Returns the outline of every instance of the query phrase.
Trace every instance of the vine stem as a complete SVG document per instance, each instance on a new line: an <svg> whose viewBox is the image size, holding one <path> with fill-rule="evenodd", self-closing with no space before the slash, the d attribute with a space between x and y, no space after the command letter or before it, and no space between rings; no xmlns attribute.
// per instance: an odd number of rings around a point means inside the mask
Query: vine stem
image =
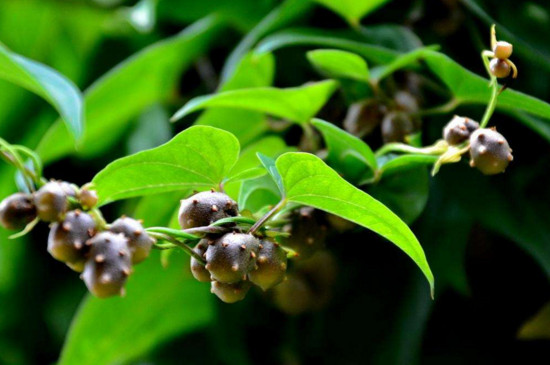
<svg viewBox="0 0 550 365"><path fill-rule="evenodd" d="M107 223L102 214L100 210L96 208L95 208L89 211L88 211L88 212L96 222L97 223L99 228L101 229L105 229L107 227Z"/></svg>
<svg viewBox="0 0 550 365"><path fill-rule="evenodd" d="M393 152L398 152L415 154L432 155L440 155L446 151L447 147L446 143L438 142L431 146L420 148L414 147L406 144L400 143L390 143L385 145L375 152L375 156L379 157L388 153Z"/></svg>
<svg viewBox="0 0 550 365"><path fill-rule="evenodd" d="M175 238L170 236L166 234L154 232L148 232L149 235L157 239L167 241L183 249L184 251L203 265L206 265L206 262L202 256L194 251L192 248L180 241Z"/></svg>
<svg viewBox="0 0 550 365"><path fill-rule="evenodd" d="M480 128L485 128L487 125L496 107L499 92L498 89L498 83L496 77L491 74L490 67L490 62L489 60L490 52L483 51L481 55L484 65L488 74L490 78L490 86L492 89L491 97L486 109L484 115L480 124ZM494 29L492 27L492 32Z"/></svg>
<svg viewBox="0 0 550 365"><path fill-rule="evenodd" d="M259 229L272 217L282 208L283 208L286 203L286 198L284 198L267 213L252 226L248 232L249 234L253 234L254 233Z"/></svg>

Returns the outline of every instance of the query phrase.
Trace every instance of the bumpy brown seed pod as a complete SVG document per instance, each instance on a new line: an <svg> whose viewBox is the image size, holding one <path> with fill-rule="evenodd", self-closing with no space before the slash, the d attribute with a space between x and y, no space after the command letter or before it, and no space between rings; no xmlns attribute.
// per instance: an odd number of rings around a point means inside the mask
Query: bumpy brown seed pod
<svg viewBox="0 0 550 365"><path fill-rule="evenodd" d="M149 255L152 247L155 242L153 238L149 236L140 222L134 219L125 217L116 220L111 226L109 230L115 233L122 233L128 240L128 244L132 254L132 263L135 264L139 263L146 259Z"/></svg>
<svg viewBox="0 0 550 365"><path fill-rule="evenodd" d="M80 272L83 270L86 257L89 247L85 244L90 238L94 236L96 229L96 223L90 215L77 211L68 212L63 222L55 223L51 228L48 240L48 252L56 259L65 263L74 270Z"/></svg>
<svg viewBox="0 0 550 365"><path fill-rule="evenodd" d="M382 121L386 112L386 107L377 100L375 98L363 101L352 104L349 108L343 123L344 129L350 133L358 137L363 137L370 134Z"/></svg>
<svg viewBox="0 0 550 365"><path fill-rule="evenodd" d="M484 128L476 130L470 137L470 154L471 158L470 165L476 168L486 175L491 175L504 172L509 163L513 160L512 152L506 139L499 133L496 130Z"/></svg>
<svg viewBox="0 0 550 365"><path fill-rule="evenodd" d="M67 196L68 188L55 181L53 181L46 184L35 193L34 200L38 216L42 220L48 222L54 222L63 220L63 218L69 207Z"/></svg>
<svg viewBox="0 0 550 365"><path fill-rule="evenodd" d="M210 272L212 279L216 280L223 283L235 283L246 279L248 275L255 267L260 244L259 240L250 234L236 233L228 233L217 240L214 244L209 246L206 252L206 269Z"/></svg>
<svg viewBox="0 0 550 365"><path fill-rule="evenodd" d="M89 256L83 271L82 278L91 293L98 297L103 298L118 295L124 295L124 286L128 277L131 273L131 254L128 245L128 239L122 234L117 234L110 232L101 232L87 242L91 246Z"/></svg>
<svg viewBox="0 0 550 365"><path fill-rule="evenodd" d="M498 78L505 78L509 76L511 72L512 69L510 65L504 60L496 58L495 58L490 61L490 70L492 75Z"/></svg>
<svg viewBox="0 0 550 365"><path fill-rule="evenodd" d="M292 273L287 276L287 279L280 284L274 287L271 291L273 303L278 309L287 314L292 315L297 315L308 311L312 309L314 303L315 297L314 293L304 277L300 274Z"/></svg>
<svg viewBox="0 0 550 365"><path fill-rule="evenodd" d="M249 273L249 280L254 284L260 287L264 291L269 289L282 282L285 276L287 267L287 255L285 250L276 242L270 239L265 239L261 241L257 259L257 268Z"/></svg>
<svg viewBox="0 0 550 365"><path fill-rule="evenodd" d="M210 276L210 272L206 269L204 265L194 258L192 256L190 262L191 271L196 280L203 282L210 282L211 280ZM208 242L214 242L207 239L203 239L195 246L194 251L202 257L206 256L205 254L208 247Z"/></svg>
<svg viewBox="0 0 550 365"><path fill-rule="evenodd" d="M31 195L20 193L16 193L3 200L0 204L0 223L5 229L18 230L25 228L26 225L36 218L36 209Z"/></svg>
<svg viewBox="0 0 550 365"><path fill-rule="evenodd" d="M281 243L285 246L290 248L298 253L298 259L306 259L322 247L324 247L327 233L327 228L325 220L325 214L322 212L310 207L302 207L292 213L291 222L283 227L283 231L289 234L289 237L281 238Z"/></svg>
<svg viewBox="0 0 550 365"><path fill-rule="evenodd" d="M405 113L399 112L392 112L388 113L382 122L381 130L384 143L397 142L406 142L406 137L414 132L415 128L413 120Z"/></svg>
<svg viewBox="0 0 550 365"><path fill-rule="evenodd" d="M244 299L251 286L250 282L244 281L236 283L231 284L218 282L219 281L212 281L211 286L211 292L217 296L221 300L226 303L234 303Z"/></svg>
<svg viewBox="0 0 550 365"><path fill-rule="evenodd" d="M401 90L395 93L394 99L399 109L409 113L413 113L418 111L419 107L417 98L409 92Z"/></svg>
<svg viewBox="0 0 550 365"><path fill-rule="evenodd" d="M455 115L453 118L444 128L443 136L449 145L457 145L467 140L470 136L472 132L479 128L479 123L476 122L466 117L462 117Z"/></svg>
<svg viewBox="0 0 550 365"><path fill-rule="evenodd" d="M185 229L203 226L207 226L214 222L223 218L238 216L238 210L237 203L224 193L209 191L195 194L187 199L181 201L181 205L179 213L179 222L182 228Z"/></svg>

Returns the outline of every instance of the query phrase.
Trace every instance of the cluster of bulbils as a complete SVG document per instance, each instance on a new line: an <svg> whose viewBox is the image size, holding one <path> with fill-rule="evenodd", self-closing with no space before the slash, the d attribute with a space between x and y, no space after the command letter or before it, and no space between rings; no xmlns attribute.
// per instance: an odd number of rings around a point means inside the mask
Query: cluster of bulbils
<svg viewBox="0 0 550 365"><path fill-rule="evenodd" d="M98 203L97 194L92 190L80 189L66 182L50 181L33 194L17 193L6 198L0 204L0 224L7 229L20 230L37 218L52 225L48 239L48 252L56 259L64 263L75 271L82 273L81 277L91 293L98 297L107 297L124 294L124 287L128 277L132 271L132 265L141 262L148 256L155 240L146 233L140 221L125 217L120 218L103 228L87 210L93 208Z"/></svg>
<svg viewBox="0 0 550 365"><path fill-rule="evenodd" d="M211 282L211 292L227 303L232 303L243 299L253 283L266 291L284 280L287 267L287 254L280 244L270 238L243 232L235 228L230 232L218 235L209 234L199 241L194 250L200 260L194 257L191 258L191 270L194 277L200 282ZM182 201L179 213L179 221L182 228L186 229L207 226L223 218L234 217L239 214L237 203L224 193L208 191L195 194L187 199Z"/></svg>
<svg viewBox="0 0 550 365"><path fill-rule="evenodd" d="M509 58L512 54L513 50L513 45L505 41L496 41L496 37L494 33L494 27L492 33L492 51L485 51L483 54L491 58L492 58L489 64L489 70L491 74L497 78L507 78L512 72L512 77L516 78L518 73L517 69L515 65Z"/></svg>
<svg viewBox="0 0 550 365"><path fill-rule="evenodd" d="M512 151L506 139L494 128L480 128L478 123L468 118L456 116L444 128L443 136L449 145L454 146L460 145L466 141L469 141L470 161L470 166L476 168L486 175L491 175L504 172L509 163L513 160Z"/></svg>

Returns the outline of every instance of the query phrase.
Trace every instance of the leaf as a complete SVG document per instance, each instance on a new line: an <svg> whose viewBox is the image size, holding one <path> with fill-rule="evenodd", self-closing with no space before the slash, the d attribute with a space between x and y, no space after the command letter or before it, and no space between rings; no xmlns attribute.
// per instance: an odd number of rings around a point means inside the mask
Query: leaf
<svg viewBox="0 0 550 365"><path fill-rule="evenodd" d="M260 53L267 52L272 52L279 49L291 46L311 46L343 49L357 54L369 61L378 64L383 64L393 61L399 54L399 52L375 45L359 41L351 40L343 36L337 34L316 29L294 29L290 30L285 30L274 34L262 40L256 47L256 52Z"/></svg>
<svg viewBox="0 0 550 365"><path fill-rule="evenodd" d="M74 83L56 71L44 65L16 54L12 52L0 42L0 78L4 79L20 86L40 96L50 103L59 113L65 123L67 128L76 140L80 139L83 133L83 102L81 93Z"/></svg>
<svg viewBox="0 0 550 365"><path fill-rule="evenodd" d="M86 365L124 363L137 359L177 335L191 332L210 323L214 318L213 296L209 292L208 287L192 278L188 273L180 268L184 265L188 266L188 257L184 255L172 255L169 267L165 271L159 263L159 255L156 253L144 263L136 267L136 271L128 280L126 297L122 298L100 299L90 296L85 299L73 322L61 354L59 365L70 365L77 364Z"/></svg>
<svg viewBox="0 0 550 365"><path fill-rule="evenodd" d="M240 172L232 176L228 177L225 181L227 183L232 183L257 178L265 175L268 172L262 167L254 167Z"/></svg>
<svg viewBox="0 0 550 365"><path fill-rule="evenodd" d="M268 172L271 178L272 178L279 190L279 191L284 198L285 195L285 190L283 184L282 178L279 173L275 164L275 160L267 156L266 156L261 153L257 153L257 157L261 162L264 167Z"/></svg>
<svg viewBox="0 0 550 365"><path fill-rule="evenodd" d="M363 58L353 53L345 51L328 49L321 49L307 52L307 58L314 66L329 77L338 78L349 78L367 83L369 78L369 71L366 63Z"/></svg>
<svg viewBox="0 0 550 365"><path fill-rule="evenodd" d="M359 27L358 31L367 43L376 44L391 49L402 52L408 52L418 48L422 47L422 42L416 34L408 27L390 23L386 24L363 26Z"/></svg>
<svg viewBox="0 0 550 365"><path fill-rule="evenodd" d="M267 206L277 204L281 199L280 192L272 177L265 175L263 177L251 180L244 181L240 188L238 203L240 210L249 210L254 213L258 212Z"/></svg>
<svg viewBox="0 0 550 365"><path fill-rule="evenodd" d="M490 99L491 91L488 86L489 80L479 76L462 67L445 55L434 51L426 51L423 56L427 65L453 93L458 104L486 104ZM521 110L540 117L550 118L550 104L541 100L517 91L511 89L507 89L499 95L498 99L497 108L509 111L516 111Z"/></svg>
<svg viewBox="0 0 550 365"><path fill-rule="evenodd" d="M307 13L312 4L310 0L285 0L282 4L275 8L270 12L250 31L246 35L228 57L224 65L222 72L222 81L229 79L245 54L249 52L256 43L263 37L274 30L291 22L296 18Z"/></svg>
<svg viewBox="0 0 550 365"><path fill-rule="evenodd" d="M294 202L311 206L339 216L371 230L391 241L408 255L420 268L429 282L432 293L434 289L434 280L422 248L413 233L403 221L380 202L348 183L316 156L305 153L286 153L278 158L276 164L278 170L282 177L288 201Z"/></svg>
<svg viewBox="0 0 550 365"><path fill-rule="evenodd" d="M245 89L223 92L205 96L197 97L191 100L185 105L172 117L172 121L177 120L195 111L206 108L213 107L222 107L258 111L282 118L285 118L298 123L305 123L315 115L327 101L339 84L333 80L327 80L299 87L282 89L269 87Z"/></svg>
<svg viewBox="0 0 550 365"><path fill-rule="evenodd" d="M538 313L523 324L518 333L518 338L524 340L546 340L550 339L550 303L546 303L542 309Z"/></svg>
<svg viewBox="0 0 550 365"><path fill-rule="evenodd" d="M172 135L171 127L169 121L169 117L165 109L160 104L155 104L144 112L138 119L138 120L135 130L128 136L127 145L128 154L133 154L148 149L156 147L168 141Z"/></svg>
<svg viewBox="0 0 550 365"><path fill-rule="evenodd" d="M361 18L380 7L390 0L314 0L318 3L321 4L339 14L351 24L354 25L358 25Z"/></svg>
<svg viewBox="0 0 550 365"><path fill-rule="evenodd" d="M399 70L406 67L416 63L420 59L428 52L437 50L440 46L435 45L433 46L429 46L417 49L402 55L398 57L391 62L387 64L379 66L373 69L371 75L373 82L377 83L381 80Z"/></svg>
<svg viewBox="0 0 550 365"><path fill-rule="evenodd" d="M354 182L366 177L372 177L377 168L377 163L374 154L368 145L360 139L328 122L318 119L314 119L312 123L322 134L328 149L327 161L329 165L344 175L348 179Z"/></svg>
<svg viewBox="0 0 550 365"><path fill-rule="evenodd" d="M427 165L433 165L439 158L439 156L426 155L418 154L395 155L389 154L381 157L378 162L380 166L378 173L379 177L381 177L413 168L418 166Z"/></svg>
<svg viewBox="0 0 550 365"><path fill-rule="evenodd" d="M263 134L268 130L268 126L265 115L261 112L246 110L242 110L231 108L216 108L204 111L195 123L198 125L208 125L226 130L235 135L243 146L253 141L254 139ZM220 91L225 91L246 88L270 86L273 81L275 62L273 55L269 53L258 55L250 53L245 56L237 66L231 77L221 86Z"/></svg>
<svg viewBox="0 0 550 365"><path fill-rule="evenodd" d="M80 156L89 157L95 156L114 144L126 129L129 123L149 106L169 98L178 82L179 76L209 45L219 28L219 22L214 18L207 18L192 25L177 35L149 46L117 66L89 87L85 93L86 121L83 148L79 152ZM37 151L45 162L50 162L76 152L68 140L67 133L57 122L47 132L38 147Z"/></svg>
<svg viewBox="0 0 550 365"><path fill-rule="evenodd" d="M120 199L171 191L190 189L204 190L215 187L222 181L236 163L240 149L238 141L234 136L227 132L216 128L204 126L194 126L182 132L167 143L159 147L119 159L113 162L95 176L92 182L100 198L101 205Z"/></svg>

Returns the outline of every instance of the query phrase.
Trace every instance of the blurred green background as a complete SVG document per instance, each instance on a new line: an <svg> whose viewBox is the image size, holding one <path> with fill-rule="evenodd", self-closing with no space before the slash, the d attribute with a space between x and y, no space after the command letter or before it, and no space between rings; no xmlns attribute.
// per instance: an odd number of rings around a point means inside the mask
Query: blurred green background
<svg viewBox="0 0 550 365"><path fill-rule="evenodd" d="M515 161L504 175L486 178L462 163L444 167L429 183L426 208L411 226L422 244L436 278L436 297L432 302L420 271L397 249L372 233L354 230L329 236L328 247L337 259L338 275L331 301L322 309L295 316L283 314L260 292L251 293L245 301L230 306L217 301L207 286L191 280L184 254L173 254L167 269L162 269L157 254L136 270L125 299L89 300L84 286L76 275L46 253L47 227L42 226L25 239L8 240L6 231L0 232L0 364L47 364L57 362L63 350L62 364L361 364L388 364L539 363L547 354L550 336L550 312L541 310L550 299L550 220L549 122L519 123L517 116L497 112L492 120L514 148ZM72 80L86 95L87 118L99 125L76 151L63 145L73 141L58 141L43 155L48 163L45 175L83 185L113 159L161 144L194 121L192 117L172 126L167 117L192 97L214 92L240 46L245 51L269 34L281 29L307 27L341 32L352 39L402 51L418 45L440 44L441 50L470 71L485 74L479 53L487 47L490 23L496 22L499 36L515 44L514 60L521 76L508 86L544 100L550 100L550 49L546 37L550 24L550 7L547 1L447 0L393 0L363 18L355 31L338 15L325 6L307 1L243 0L160 0L156 1L82 0L0 0L0 41L16 53L51 66ZM0 137L35 148L58 117L49 104L25 90L0 80ZM299 46L276 50L275 87L290 87L321 78L306 60L305 51L315 47ZM173 194L108 206L104 213L110 220L125 211L145 220L146 225L169 224L179 196ZM341 124L349 103L339 94L321 111L321 117ZM426 143L436 141L450 115L425 117L423 131ZM16 190L11 167L0 166L0 197ZM105 77L123 61L140 59L124 77ZM244 145L275 131L259 129L240 139ZM289 144L297 144L300 132L290 127L283 135ZM460 107L456 113L480 116L484 107Z"/></svg>

